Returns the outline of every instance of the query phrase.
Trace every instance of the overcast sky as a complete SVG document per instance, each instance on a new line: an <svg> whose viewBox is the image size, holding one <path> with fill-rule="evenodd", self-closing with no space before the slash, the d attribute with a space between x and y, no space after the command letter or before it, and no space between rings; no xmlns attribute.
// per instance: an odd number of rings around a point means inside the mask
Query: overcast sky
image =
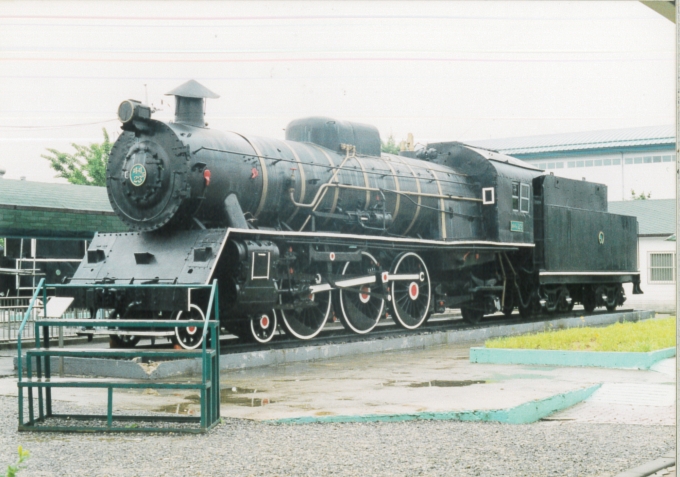
<svg viewBox="0 0 680 477"><path fill-rule="evenodd" d="M6 177L55 182L54 173L40 156L49 147L70 151L69 143L101 142L103 126L115 137L119 129L115 114L119 102L129 98L147 100L159 109L155 117L169 120L174 110L164 93L192 77L222 96L208 102L207 117L210 127L282 139L287 122L300 116L323 115L375 124L384 139L391 133L399 140L412 131L417 142L432 140L470 140L674 123L674 24L638 2L342 2L276 2L271 3L209 2L0 2L0 167L7 170Z"/></svg>

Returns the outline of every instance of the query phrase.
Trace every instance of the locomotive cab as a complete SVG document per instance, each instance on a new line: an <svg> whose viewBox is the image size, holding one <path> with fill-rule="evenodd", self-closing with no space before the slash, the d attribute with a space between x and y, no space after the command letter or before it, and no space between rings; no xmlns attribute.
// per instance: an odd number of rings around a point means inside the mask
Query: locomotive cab
<svg viewBox="0 0 680 477"><path fill-rule="evenodd" d="M434 148L437 152L436 162L460 171L468 175L479 186L479 194L483 200L481 205L485 236L488 240L506 243L523 243L530 244L534 242L534 230L533 221L534 209L532 187L532 180L543 173L542 171L520 160L491 151L475 148L458 143L429 144L427 148Z"/></svg>

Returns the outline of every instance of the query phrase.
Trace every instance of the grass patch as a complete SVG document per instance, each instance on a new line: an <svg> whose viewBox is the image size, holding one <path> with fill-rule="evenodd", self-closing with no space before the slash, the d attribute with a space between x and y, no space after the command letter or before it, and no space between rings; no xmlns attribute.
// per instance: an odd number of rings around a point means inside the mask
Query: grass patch
<svg viewBox="0 0 680 477"><path fill-rule="evenodd" d="M636 322L618 323L602 328L587 327L545 332L536 334L511 337L506 337L489 340L484 344L488 348L590 351L647 352L676 346L676 317L648 320Z"/></svg>

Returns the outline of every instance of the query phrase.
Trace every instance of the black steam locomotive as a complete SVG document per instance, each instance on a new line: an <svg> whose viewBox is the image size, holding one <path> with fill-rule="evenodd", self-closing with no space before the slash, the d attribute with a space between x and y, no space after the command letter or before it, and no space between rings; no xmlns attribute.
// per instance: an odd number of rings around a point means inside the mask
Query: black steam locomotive
<svg viewBox="0 0 680 477"><path fill-rule="evenodd" d="M637 219L608 213L605 185L554 177L512 157L454 142L430 144L423 150L395 155L381 153L379 133L374 126L320 117L295 120L286 127L286 141L208 129L204 119L204 100L219 97L193 80L168 93L177 97L174 122L152 120L150 107L132 100L122 102L118 111L123 131L112 149L107 170L107 187L112 206L131 232L96 235L72 281L79 284L205 284L218 279L221 325L231 333L263 342L271 340L280 322L285 333L300 339L314 338L333 315L351 332L368 333L389 314L397 325L410 330L420 327L432 313L459 307L465 320L475 324L486 314L501 311L508 315L517 307L524 318L543 311L568 311L578 302L589 311L602 305L612 310L626 301L622 283L634 282L634 293L641 293L637 268ZM199 290L180 292L143 287L82 291L75 302L92 309L113 309L114 317L144 317L203 318L207 299ZM203 338L192 328L177 328L174 339L185 348L196 348ZM138 337L120 333L120 344L133 345Z"/></svg>

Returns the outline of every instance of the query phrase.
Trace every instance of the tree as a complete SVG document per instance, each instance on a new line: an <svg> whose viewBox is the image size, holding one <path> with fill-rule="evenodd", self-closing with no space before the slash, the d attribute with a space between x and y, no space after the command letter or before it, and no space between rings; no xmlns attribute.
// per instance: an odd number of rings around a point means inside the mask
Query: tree
<svg viewBox="0 0 680 477"><path fill-rule="evenodd" d="M399 154L400 150L399 146L397 145L395 140L392 134L390 134L386 142L381 141L381 152L392 154Z"/></svg>
<svg viewBox="0 0 680 477"><path fill-rule="evenodd" d="M644 191L643 190L640 194L636 194L634 190L631 189L631 200L646 200L651 198L651 193L647 193L646 195Z"/></svg>
<svg viewBox="0 0 680 477"><path fill-rule="evenodd" d="M69 183L80 185L106 186L106 166L112 146L107 131L103 128L104 142L99 144L95 143L88 146L79 145L74 143L71 146L77 151L73 154L58 151L55 149L48 148L50 155L40 155L49 161L52 168L58 172L57 177L65 178Z"/></svg>

